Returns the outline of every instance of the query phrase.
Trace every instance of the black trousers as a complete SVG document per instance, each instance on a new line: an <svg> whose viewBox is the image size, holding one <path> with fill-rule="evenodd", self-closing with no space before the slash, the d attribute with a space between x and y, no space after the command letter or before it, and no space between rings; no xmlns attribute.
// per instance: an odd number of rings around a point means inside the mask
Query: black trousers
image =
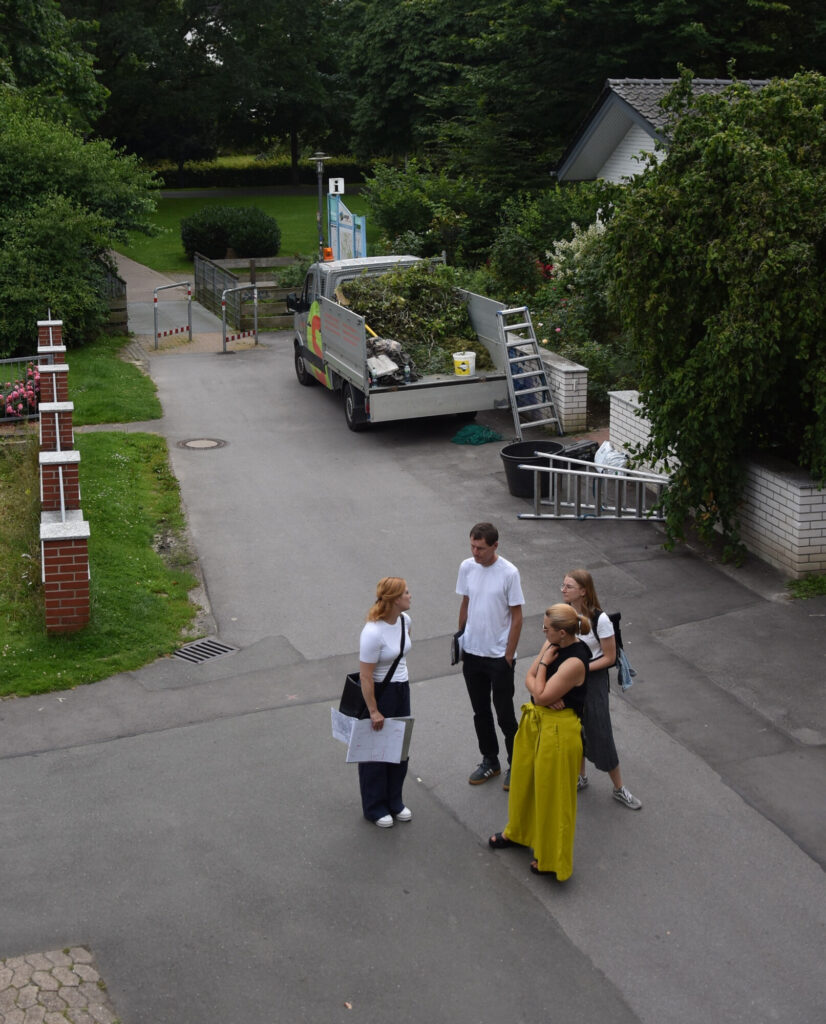
<svg viewBox="0 0 826 1024"><path fill-rule="evenodd" d="M402 794L402 789L408 767L408 759L400 763L382 762L367 762L358 764L360 789L364 816L372 822L388 814L398 814L405 806ZM408 682L389 683L377 701L377 707L385 717L410 717L410 691Z"/></svg>
<svg viewBox="0 0 826 1024"><path fill-rule="evenodd" d="M518 726L513 704L515 662L509 665L505 658L491 658L465 653L463 659L463 673L474 716L474 724L480 751L483 757L498 761L499 744L494 723L493 710L503 735L509 764L512 758L513 742Z"/></svg>

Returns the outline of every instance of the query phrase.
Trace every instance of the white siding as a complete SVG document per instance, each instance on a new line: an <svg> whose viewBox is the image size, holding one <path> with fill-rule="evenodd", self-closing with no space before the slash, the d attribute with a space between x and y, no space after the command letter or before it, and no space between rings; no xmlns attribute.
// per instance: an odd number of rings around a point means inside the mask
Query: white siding
<svg viewBox="0 0 826 1024"><path fill-rule="evenodd" d="M628 131L595 177L614 183L620 183L641 173L644 165L642 161L636 158L641 153L654 153L655 147L655 141L644 129L637 125L633 125ZM663 150L655 154L658 162L662 161L666 155Z"/></svg>

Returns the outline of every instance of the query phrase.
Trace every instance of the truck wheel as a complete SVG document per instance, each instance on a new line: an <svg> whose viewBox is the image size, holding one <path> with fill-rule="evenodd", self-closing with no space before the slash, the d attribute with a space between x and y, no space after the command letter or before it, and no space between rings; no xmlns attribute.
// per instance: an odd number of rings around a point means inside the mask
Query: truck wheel
<svg viewBox="0 0 826 1024"><path fill-rule="evenodd" d="M345 418L348 427L351 431L358 432L365 430L368 424L365 418L364 398L362 394L350 384L346 383L343 389Z"/></svg>
<svg viewBox="0 0 826 1024"><path fill-rule="evenodd" d="M314 377L309 373L299 346L297 344L294 349L294 363L296 376L300 385L307 387L312 386L316 381Z"/></svg>

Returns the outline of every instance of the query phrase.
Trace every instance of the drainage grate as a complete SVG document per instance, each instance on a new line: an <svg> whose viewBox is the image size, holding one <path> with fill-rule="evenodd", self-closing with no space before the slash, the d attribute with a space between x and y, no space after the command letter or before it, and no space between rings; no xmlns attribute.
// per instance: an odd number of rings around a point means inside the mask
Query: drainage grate
<svg viewBox="0 0 826 1024"><path fill-rule="evenodd" d="M199 664L212 659L236 652L239 649L211 638L205 638L189 644L175 651L172 656L193 664Z"/></svg>

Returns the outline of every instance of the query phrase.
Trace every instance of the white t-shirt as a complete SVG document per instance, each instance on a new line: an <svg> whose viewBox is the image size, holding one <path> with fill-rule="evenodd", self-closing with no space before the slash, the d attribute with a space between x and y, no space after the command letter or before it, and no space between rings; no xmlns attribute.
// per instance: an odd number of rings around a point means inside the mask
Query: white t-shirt
<svg viewBox="0 0 826 1024"><path fill-rule="evenodd" d="M401 642L401 619L392 625L382 620L367 622L361 631L359 657L361 662L374 665L373 678L375 683L382 682L399 653ZM408 671L404 655L395 670L391 682L401 682L408 681ZM401 614L405 621L405 656L412 645L410 634L411 622L409 615L403 612Z"/></svg>
<svg viewBox="0 0 826 1024"><path fill-rule="evenodd" d="M471 556L460 564L456 588L457 594L469 597L468 616L462 640L464 652L484 657L504 657L511 625L511 607L525 605L518 568L502 557L498 556L490 566L479 565Z"/></svg>
<svg viewBox="0 0 826 1024"><path fill-rule="evenodd" d="M591 660L598 658L603 654L599 639L614 636L614 628L610 619L606 613L602 612L599 616L595 628L592 622L591 629L588 634L581 635L579 638L588 646L591 653Z"/></svg>

